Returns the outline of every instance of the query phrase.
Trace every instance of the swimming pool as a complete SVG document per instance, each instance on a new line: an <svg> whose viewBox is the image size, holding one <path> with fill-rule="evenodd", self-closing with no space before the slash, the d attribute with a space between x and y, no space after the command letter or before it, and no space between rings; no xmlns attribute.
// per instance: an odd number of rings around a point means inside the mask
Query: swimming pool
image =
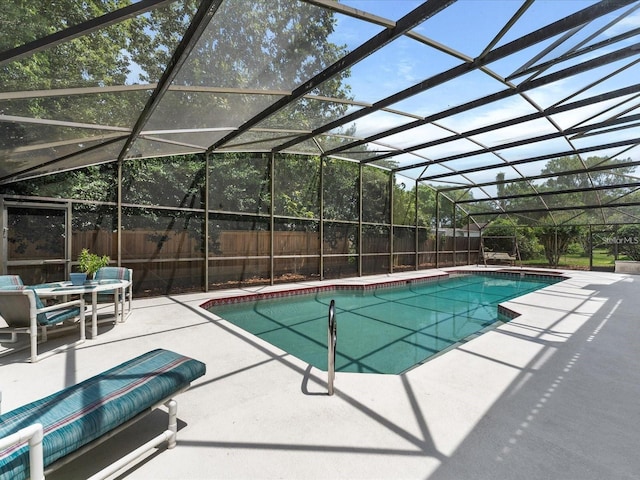
<svg viewBox="0 0 640 480"><path fill-rule="evenodd" d="M336 289L309 294L289 296L285 298L253 299L229 305L213 305L207 310L320 369L327 370L327 315L331 299L335 300L338 335L335 366L336 371L351 372L399 374L479 332L500 322L498 314L498 304L557 282L562 278L525 275L464 275L442 278L420 283L409 283L400 287L383 287L367 290L344 290Z"/></svg>

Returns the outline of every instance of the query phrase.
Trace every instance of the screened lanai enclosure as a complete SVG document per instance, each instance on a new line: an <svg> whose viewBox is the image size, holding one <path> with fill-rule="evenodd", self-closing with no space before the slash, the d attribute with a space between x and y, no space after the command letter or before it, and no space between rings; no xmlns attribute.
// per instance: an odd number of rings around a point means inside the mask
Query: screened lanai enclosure
<svg viewBox="0 0 640 480"><path fill-rule="evenodd" d="M136 294L155 294L253 284L336 278L481 263L487 250L523 260L538 255L553 266L569 249L581 248L593 267L593 249L604 246L609 254L633 256L640 233L640 0L403 0L142 0L39 1L9 0L0 11L0 195L3 230L2 272L20 274L27 283L67 279L82 248L110 256L112 264L133 267Z"/></svg>

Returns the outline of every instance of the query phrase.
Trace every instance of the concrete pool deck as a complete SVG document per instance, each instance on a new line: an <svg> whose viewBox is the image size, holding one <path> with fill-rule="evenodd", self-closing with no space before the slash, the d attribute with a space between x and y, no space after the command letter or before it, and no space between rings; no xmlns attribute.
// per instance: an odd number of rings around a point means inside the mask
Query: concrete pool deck
<svg viewBox="0 0 640 480"><path fill-rule="evenodd" d="M294 288L290 285L139 299L134 299L134 309L126 324L101 325L99 338L31 365L24 350L0 358L0 386L4 412L80 381L132 357L157 347L168 348L207 363L207 374L178 398L179 434L176 449L161 449L114 478L134 479L581 479L640 479L640 411L637 404L640 397L640 276L609 273L567 271L568 280L508 302L506 306L522 315L400 376L336 373L334 396L327 396L326 374L200 308L205 301L223 295ZM51 476L47 479L85 478L165 428L166 414L159 410ZM351 279L342 282L365 283L442 273L445 269ZM43 353L68 337L41 345ZM299 283L301 288L330 282Z"/></svg>

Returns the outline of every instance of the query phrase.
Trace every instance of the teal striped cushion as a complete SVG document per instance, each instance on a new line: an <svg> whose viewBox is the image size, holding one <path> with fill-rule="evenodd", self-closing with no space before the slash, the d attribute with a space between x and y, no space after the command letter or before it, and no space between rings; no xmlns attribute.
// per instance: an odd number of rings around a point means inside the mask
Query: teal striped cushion
<svg viewBox="0 0 640 480"><path fill-rule="evenodd" d="M0 416L0 438L7 436L33 423L42 423L44 428L43 450L45 467L93 440L98 438L183 388L205 373L206 368L203 363L167 350L159 349L147 353L73 386ZM17 446L0 451L0 480L28 479L28 448Z"/></svg>
<svg viewBox="0 0 640 480"><path fill-rule="evenodd" d="M101 285L110 282L116 283L123 280L131 280L128 268L122 267L103 267L98 270L94 276L94 280L98 281ZM98 302L103 303L110 303L114 301L114 295L115 291L106 291L98 293L97 298Z"/></svg>
<svg viewBox="0 0 640 480"><path fill-rule="evenodd" d="M54 325L73 318L80 315L80 307L71 307L62 309L49 311L48 312L38 313L36 317L39 325ZM34 290L34 295L37 310L45 307L38 294L35 291L36 286L26 286L24 287L15 287L18 288L25 288Z"/></svg>
<svg viewBox="0 0 640 480"><path fill-rule="evenodd" d="M40 325L53 325L76 317L80 315L80 308L78 307L64 309L47 312L43 314L38 314L37 318ZM41 318L41 315L44 315L44 318Z"/></svg>
<svg viewBox="0 0 640 480"><path fill-rule="evenodd" d="M129 269L122 267L102 267L96 272L94 276L94 280L102 281L107 279L118 280L130 280L129 275Z"/></svg>
<svg viewBox="0 0 640 480"><path fill-rule="evenodd" d="M0 275L0 288L19 286L23 285L23 283L20 276L18 275Z"/></svg>

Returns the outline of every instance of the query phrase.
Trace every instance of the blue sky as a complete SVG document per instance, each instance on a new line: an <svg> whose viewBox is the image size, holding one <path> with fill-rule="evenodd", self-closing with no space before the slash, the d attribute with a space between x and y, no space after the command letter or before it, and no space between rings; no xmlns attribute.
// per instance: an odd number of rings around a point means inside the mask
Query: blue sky
<svg viewBox="0 0 640 480"><path fill-rule="evenodd" d="M486 46L498 33L501 27L516 13L522 2L517 0L460 0L415 28L415 31L429 38L453 48L472 58L478 56ZM426 78L429 71L436 71L453 66L457 61L419 44L402 39L376 53L376 62L371 62L370 78L380 79L380 70L390 65L396 76L404 75L407 85ZM503 44L531 31L563 18L569 14L591 5L595 1L571 0L538 0L512 28L498 45ZM342 0L342 4L396 21L421 4L419 0ZM345 16L339 16L339 24L333 39L337 44L345 44L352 50L380 30L369 26L363 26L361 22ZM502 74L512 73L503 62L497 62ZM513 70L521 65L513 60L509 65Z"/></svg>
<svg viewBox="0 0 640 480"><path fill-rule="evenodd" d="M372 103L462 62L422 44L403 38L378 51L352 68L352 77L346 81L352 86L355 99ZM517 0L460 0L415 28L416 32L455 49L472 58L477 57L524 2ZM480 72L474 72L447 84L406 100L393 108L425 116L435 111L460 104L504 88L503 84ZM537 0L497 45L501 45L598 2L578 0ZM442 123L457 132L536 111L534 107L521 97L516 96L504 101L456 118L445 119ZM601 70L567 81L558 82L529 93L532 99L544 109L620 65L610 65ZM421 4L418 0L342 0L345 5L396 21ZM379 27L363 26L361 22L352 18L340 15L333 41L353 49L380 31ZM554 128L549 122L539 121L526 126L526 132L520 127L482 138L483 142L490 145L515 139L523 135L550 133ZM554 40L549 40L511 57L491 64L488 67L503 76L509 75ZM357 133L365 135L388 128L404 121L391 115L379 114L362 119L357 125ZM577 33L560 51L564 51L605 25L620 12L616 12ZM598 38L600 40L618 33L620 29L640 26L640 16L637 12ZM456 145L448 145L443 149L434 149L424 154L436 157L452 153L451 148L458 148L462 151L478 148L460 142ZM560 120L564 129L591 115L590 111L579 112L580 117L564 115ZM400 145L415 144L416 131L411 131L392 139ZM532 147L515 153L519 155L536 155ZM629 85L629 74L620 78L620 85ZM619 81L617 77L607 83L607 89ZM439 133L431 131L425 137ZM619 44L612 48L617 49L623 45ZM593 88L587 96L593 95Z"/></svg>

